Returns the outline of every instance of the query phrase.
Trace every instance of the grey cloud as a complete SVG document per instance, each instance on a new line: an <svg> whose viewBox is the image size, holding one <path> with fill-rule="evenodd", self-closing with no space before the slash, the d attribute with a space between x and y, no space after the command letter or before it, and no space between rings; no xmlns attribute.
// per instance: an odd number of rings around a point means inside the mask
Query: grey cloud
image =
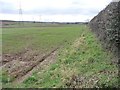
<svg viewBox="0 0 120 90"><path fill-rule="evenodd" d="M53 8L39 8L41 9L37 8L33 9L34 10L29 10L25 11L23 8L23 14L39 14L48 15L63 14L63 15L68 14L74 15L74 14L89 15L91 16L96 14L100 11L99 10L91 8L84 8L71 6L71 7L63 9ZM0 2L0 7L2 11L3 12L0 12L1 13L3 13L6 14L4 13L11 14L18 14L19 12L19 10L14 7L11 3ZM74 4L78 4L78 2L73 2Z"/></svg>
<svg viewBox="0 0 120 90"><path fill-rule="evenodd" d="M72 8L61 9L51 8L37 9L26 11L23 10L23 13L26 14L34 14L32 13L37 14L43 14L50 15L61 14L65 15L66 14L73 14L71 15L75 14L88 15L93 15L98 13L100 11L96 9L86 8L76 8L70 7Z"/></svg>

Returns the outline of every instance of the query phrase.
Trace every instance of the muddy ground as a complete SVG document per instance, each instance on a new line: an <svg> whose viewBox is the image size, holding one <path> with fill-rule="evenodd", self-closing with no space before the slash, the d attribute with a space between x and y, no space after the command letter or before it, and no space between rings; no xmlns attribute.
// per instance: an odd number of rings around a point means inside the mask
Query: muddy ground
<svg viewBox="0 0 120 90"><path fill-rule="evenodd" d="M58 48L56 48L52 50L51 51L46 53L47 54L42 54L40 53L39 55L38 51L34 51L30 49L26 49L25 51L17 53L18 54L3 54L2 57L2 61L0 63L1 63L0 65L2 66L0 66L2 69L2 71L7 72L10 77L14 78L12 82L21 82L23 81L32 74L33 71L38 68L38 64L41 69L43 67L40 67L51 63L56 60L55 59L55 58L57 54Z"/></svg>

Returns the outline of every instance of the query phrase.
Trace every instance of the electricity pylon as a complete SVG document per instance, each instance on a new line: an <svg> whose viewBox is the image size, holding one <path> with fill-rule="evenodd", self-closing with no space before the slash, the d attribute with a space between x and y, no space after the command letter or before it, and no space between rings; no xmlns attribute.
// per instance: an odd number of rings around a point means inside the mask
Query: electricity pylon
<svg viewBox="0 0 120 90"><path fill-rule="evenodd" d="M23 15L21 3L21 1L19 1L19 25L22 26L24 25L23 20L23 16L22 18Z"/></svg>

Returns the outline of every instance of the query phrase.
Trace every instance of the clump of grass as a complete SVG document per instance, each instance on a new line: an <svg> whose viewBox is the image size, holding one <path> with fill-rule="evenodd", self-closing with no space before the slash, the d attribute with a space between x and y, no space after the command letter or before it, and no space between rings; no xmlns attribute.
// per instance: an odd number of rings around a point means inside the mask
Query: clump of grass
<svg viewBox="0 0 120 90"><path fill-rule="evenodd" d="M1 73L1 81L3 85L7 83L13 82L12 81L16 78L14 78L8 74L9 73L4 70L2 70Z"/></svg>

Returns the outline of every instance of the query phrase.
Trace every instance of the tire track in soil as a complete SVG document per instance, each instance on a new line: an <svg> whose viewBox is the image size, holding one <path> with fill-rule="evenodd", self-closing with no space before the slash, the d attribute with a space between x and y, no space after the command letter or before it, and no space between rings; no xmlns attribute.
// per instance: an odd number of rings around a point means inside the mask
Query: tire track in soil
<svg viewBox="0 0 120 90"><path fill-rule="evenodd" d="M33 71L35 71L36 69L38 69L38 68L43 68L43 67L41 67L42 66L46 65L45 67L49 64L53 63L54 60L55 60L55 59L57 52L60 47L58 47L56 49L52 50L51 52L44 56L33 64L31 65L31 67L28 68L24 73L22 73L22 75L20 75L20 78L19 75L18 76L16 76L16 79L12 83L15 83L16 84L16 83L22 83L25 79L27 79L28 77L31 76ZM40 67L39 66L40 66Z"/></svg>

